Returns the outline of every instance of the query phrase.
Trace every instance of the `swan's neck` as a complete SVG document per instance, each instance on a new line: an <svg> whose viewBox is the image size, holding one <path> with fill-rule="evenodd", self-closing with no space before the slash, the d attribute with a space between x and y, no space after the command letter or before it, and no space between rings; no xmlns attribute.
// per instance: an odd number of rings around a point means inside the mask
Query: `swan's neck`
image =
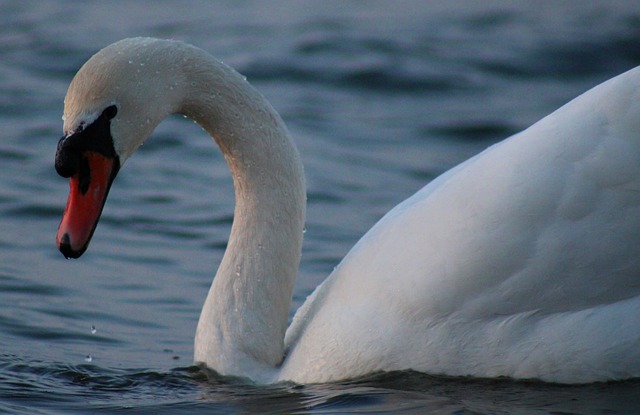
<svg viewBox="0 0 640 415"><path fill-rule="evenodd" d="M300 259L306 200L303 169L298 153L280 117L261 95L236 72L196 49L193 64L185 63L184 85L188 90L180 111L202 125L216 141L224 154L233 176L236 198L233 224L227 248L204 305L198 325L195 343L195 359L224 374L261 377L259 372L279 365L284 355L284 336L287 325L293 287Z"/></svg>

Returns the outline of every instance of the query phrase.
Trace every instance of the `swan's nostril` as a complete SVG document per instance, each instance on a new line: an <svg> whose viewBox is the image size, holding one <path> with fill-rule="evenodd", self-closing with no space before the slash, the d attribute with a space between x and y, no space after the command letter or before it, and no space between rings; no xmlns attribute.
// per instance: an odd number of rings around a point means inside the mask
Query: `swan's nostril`
<svg viewBox="0 0 640 415"><path fill-rule="evenodd" d="M87 193L91 180L91 171L89 163L87 157L82 157L80 162L78 164L79 183L78 184L80 192L83 195Z"/></svg>

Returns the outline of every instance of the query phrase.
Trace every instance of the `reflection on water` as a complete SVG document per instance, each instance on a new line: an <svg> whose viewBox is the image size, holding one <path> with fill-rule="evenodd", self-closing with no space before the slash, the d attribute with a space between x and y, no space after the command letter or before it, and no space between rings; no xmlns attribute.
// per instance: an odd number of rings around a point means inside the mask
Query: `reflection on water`
<svg viewBox="0 0 640 415"><path fill-rule="evenodd" d="M343 383L320 385L302 385L286 384L259 386L205 372L196 367L179 367L162 372L126 370L87 365L72 366L20 360L14 356L12 365L2 364L2 381L13 388L12 394L1 394L3 410L13 413L22 413L27 406L33 409L69 413L189 413L234 413L253 414L276 413L396 413L418 414L429 413L573 413L577 414L604 413L635 413L638 408L637 395L640 385L637 381L614 384L599 384L576 387L504 380L476 380L434 377L413 372L399 372L375 375ZM54 395L43 391L55 391Z"/></svg>
<svg viewBox="0 0 640 415"><path fill-rule="evenodd" d="M206 374L191 366L195 325L214 270L224 250L232 219L233 189L223 158L196 124L177 116L164 122L124 168L115 183L90 250L80 261L65 261L54 247L54 236L67 193L67 185L53 170L53 157L61 129L62 102L68 83L81 64L98 49L125 36L146 35L182 39L207 49L248 76L281 113L300 147L308 179L309 206L302 265L294 296L295 309L366 230L385 212L448 168L531 123L588 88L640 63L637 41L640 34L640 14L633 4L602 1L576 6L554 2L516 3L425 2L404 0L390 8L388 3L288 2L211 4L207 2L90 2L80 3L4 1L0 10L0 192L0 412L19 413L49 412L144 413L385 412L434 413L637 413L640 388L637 382L570 387L503 381L478 381L436 378L414 373L381 375L342 384L257 386Z"/></svg>

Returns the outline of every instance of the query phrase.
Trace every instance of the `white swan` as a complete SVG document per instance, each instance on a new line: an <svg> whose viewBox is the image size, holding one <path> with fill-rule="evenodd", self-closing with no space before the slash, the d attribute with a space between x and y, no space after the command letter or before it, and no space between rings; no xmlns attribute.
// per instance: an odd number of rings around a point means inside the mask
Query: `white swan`
<svg viewBox="0 0 640 415"><path fill-rule="evenodd" d="M287 318L300 257L305 211L305 184L299 155L279 115L244 78L200 49L175 41L138 38L120 41L98 52L83 66L72 81L65 100L64 131L56 156L56 171L70 179L70 195L57 237L60 250L66 257L79 257L88 245L113 179L121 165L168 114L180 113L192 118L211 134L224 154L234 178L237 204L228 246L203 308L195 337L195 359L222 374L244 376L259 382L290 380L301 383L333 381L379 371L410 369L437 374L538 379L555 382L576 383L640 377L640 69L631 70L591 90L524 131L496 145L447 172L387 214L357 244L324 283L306 301L287 330Z"/></svg>

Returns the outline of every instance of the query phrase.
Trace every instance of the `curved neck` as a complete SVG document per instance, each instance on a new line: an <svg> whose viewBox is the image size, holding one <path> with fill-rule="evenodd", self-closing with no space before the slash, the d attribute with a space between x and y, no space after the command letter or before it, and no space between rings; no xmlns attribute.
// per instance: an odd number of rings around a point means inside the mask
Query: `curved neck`
<svg viewBox="0 0 640 415"><path fill-rule="evenodd" d="M224 374L259 377L257 371L278 366L284 355L284 336L287 325L293 287L300 259L306 200L303 169L298 152L279 116L266 100L237 73L195 47L182 66L187 93L178 111L198 122L216 141L223 153L233 176L236 199L233 224L227 248L204 305L198 325L195 343L195 359Z"/></svg>

